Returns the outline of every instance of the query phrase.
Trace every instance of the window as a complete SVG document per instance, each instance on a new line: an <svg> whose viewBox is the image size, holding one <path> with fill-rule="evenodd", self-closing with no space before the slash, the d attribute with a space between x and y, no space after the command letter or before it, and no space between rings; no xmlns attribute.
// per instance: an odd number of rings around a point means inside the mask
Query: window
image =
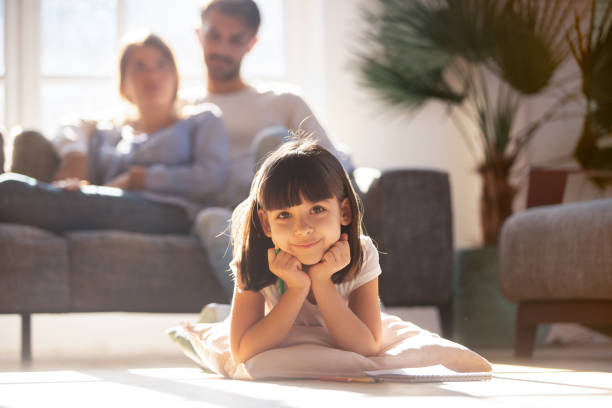
<svg viewBox="0 0 612 408"><path fill-rule="evenodd" d="M92 0L75 2L71 0L40 0L40 99L41 127L45 135L52 136L60 122L71 112L79 116L86 116L106 107L116 105L115 89L112 85L114 62L116 58L117 34L117 0Z"/></svg>
<svg viewBox="0 0 612 408"><path fill-rule="evenodd" d="M7 96L11 101L5 102L4 48L0 48L0 123L4 123L5 103L18 105L6 122L9 127L17 124L40 129L48 137L52 137L58 126L71 115L78 117L89 116L108 116L121 105L117 89L117 60L119 43L124 34L135 29L147 28L159 35L168 43L175 55L181 76L181 88L202 91L204 87L204 75L201 49L194 30L200 24L199 9L202 0L184 0L173 2L166 0L39 0L31 3L19 0L0 0L1 11L0 20L0 47L4 46L4 3L8 4L20 21L7 30L9 41L14 41L14 48L27 51L7 55L20 60L13 64L9 60L8 67L13 73L8 80L12 90ZM260 79L285 80L284 25L284 0L267 0L258 2L262 16L262 25L259 32L260 42L244 63L243 72L251 78ZM18 27L39 27L39 33L32 35Z"/></svg>

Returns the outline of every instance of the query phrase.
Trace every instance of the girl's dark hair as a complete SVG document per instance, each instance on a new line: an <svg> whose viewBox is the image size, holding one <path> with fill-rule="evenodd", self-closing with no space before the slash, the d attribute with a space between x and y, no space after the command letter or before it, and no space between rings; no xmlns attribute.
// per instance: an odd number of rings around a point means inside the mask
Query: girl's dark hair
<svg viewBox="0 0 612 408"><path fill-rule="evenodd" d="M295 206L301 204L302 196L309 201L315 202L334 197L339 200L348 199L351 211L352 221L349 225L341 227L342 233L347 233L351 256L349 265L332 275L332 281L336 283L341 282L348 276L354 276L361 265L363 256L360 241L362 230L362 217L361 204L343 167L333 155L310 138L306 138L284 143L265 160L256 174L251 186L249 197L236 208L232 217L232 238L237 271L236 282L243 289L257 291L276 282L277 277L269 270L267 254L268 249L274 247L272 240L265 235L258 216L258 209L273 210Z"/></svg>

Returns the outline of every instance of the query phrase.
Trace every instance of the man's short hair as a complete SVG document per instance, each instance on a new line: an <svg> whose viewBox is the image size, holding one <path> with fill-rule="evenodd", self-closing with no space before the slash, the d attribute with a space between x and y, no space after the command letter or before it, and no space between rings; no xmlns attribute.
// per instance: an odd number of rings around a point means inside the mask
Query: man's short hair
<svg viewBox="0 0 612 408"><path fill-rule="evenodd" d="M241 18L249 28L253 30L254 33L257 33L261 21L259 9L253 0L212 0L209 4L202 7L201 12L201 19L203 24L208 15L212 10L216 10L226 15Z"/></svg>

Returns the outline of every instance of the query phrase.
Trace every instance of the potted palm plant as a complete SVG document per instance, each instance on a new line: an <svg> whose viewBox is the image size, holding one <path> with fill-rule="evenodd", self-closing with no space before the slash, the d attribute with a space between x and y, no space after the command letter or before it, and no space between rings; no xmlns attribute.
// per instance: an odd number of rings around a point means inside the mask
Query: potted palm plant
<svg viewBox="0 0 612 408"><path fill-rule="evenodd" d="M516 125L517 110L529 98L540 96L558 88L553 76L570 55L570 48L565 36L572 12L572 3L566 0L377 0L379 12L364 12L371 28L364 38L365 50L358 55L361 82L389 104L415 110L432 100L446 104L457 127L477 162L477 170L482 177L481 214L482 228L485 246L496 244L504 221L511 215L512 203L516 190L510 183L510 173L517 158L542 125L556 118L564 106L579 97L578 92L561 95L541 116L519 129ZM468 131L476 127L478 135L475 143Z"/></svg>

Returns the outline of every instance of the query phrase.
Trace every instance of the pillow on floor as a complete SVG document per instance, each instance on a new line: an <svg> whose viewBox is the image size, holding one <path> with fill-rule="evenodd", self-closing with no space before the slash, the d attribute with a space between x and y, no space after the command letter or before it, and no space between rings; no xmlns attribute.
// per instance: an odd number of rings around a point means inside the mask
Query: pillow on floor
<svg viewBox="0 0 612 408"><path fill-rule="evenodd" d="M377 356L366 357L355 353L335 348L331 337L325 328L318 326L294 326L285 340L279 347L265 351L238 365L234 365L229 348L229 325L227 320L220 323L202 323L190 325L189 330L185 329L191 340L192 349L198 355L201 365L220 375L236 379L261 380L279 378L317 378L321 376L361 376L364 371L416 367L425 367L440 364L456 372L491 372L491 366L488 361L476 353L461 345L442 338L411 323L403 321L397 317L382 313L383 343L381 351Z"/></svg>
<svg viewBox="0 0 612 408"><path fill-rule="evenodd" d="M205 370L210 371L210 370L200 358L192 345L190 337L186 330L182 326L178 325L167 330L166 332L169 336L172 342L174 342L185 355ZM207 305L202 309L198 320L198 324L194 325L197 329L199 323L214 323L222 321L229 315L230 305L212 303Z"/></svg>
<svg viewBox="0 0 612 408"><path fill-rule="evenodd" d="M201 360L195 351L191 343L190 337L186 330L180 325L171 328L166 331L170 338L181 350L187 357L194 361L197 365L206 370L210 371L206 366Z"/></svg>

